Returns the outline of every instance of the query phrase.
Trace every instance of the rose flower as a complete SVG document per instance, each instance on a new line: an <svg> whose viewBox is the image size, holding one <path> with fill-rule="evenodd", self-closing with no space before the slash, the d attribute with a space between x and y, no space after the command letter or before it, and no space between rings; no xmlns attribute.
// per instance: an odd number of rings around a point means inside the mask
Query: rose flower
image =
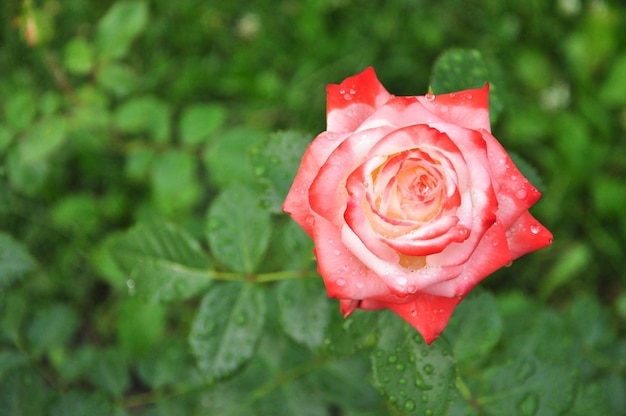
<svg viewBox="0 0 626 416"><path fill-rule="evenodd" d="M519 171L498 141L491 135L488 105L488 87L440 95L398 97L388 93L378 80L372 67L327 89L327 129L309 145L283 207L314 240L319 272L324 280L329 296L340 300L341 311L346 317L357 308L371 310L389 308L416 328L428 344L436 339L444 329L455 307L474 286L491 273L521 256L550 244L553 236L527 210L539 199L540 193Z"/></svg>

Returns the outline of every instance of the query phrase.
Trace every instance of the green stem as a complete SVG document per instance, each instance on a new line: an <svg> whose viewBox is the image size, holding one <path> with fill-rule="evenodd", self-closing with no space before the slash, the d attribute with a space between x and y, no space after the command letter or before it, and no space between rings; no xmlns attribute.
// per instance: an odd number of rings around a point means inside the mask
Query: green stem
<svg viewBox="0 0 626 416"><path fill-rule="evenodd" d="M217 280L232 281L239 281L246 280L258 283L264 283L284 280L304 278L311 278L319 276L316 272L305 270L296 271L290 270L288 271L271 272L265 273L251 274L228 272L211 271L208 273L210 278Z"/></svg>

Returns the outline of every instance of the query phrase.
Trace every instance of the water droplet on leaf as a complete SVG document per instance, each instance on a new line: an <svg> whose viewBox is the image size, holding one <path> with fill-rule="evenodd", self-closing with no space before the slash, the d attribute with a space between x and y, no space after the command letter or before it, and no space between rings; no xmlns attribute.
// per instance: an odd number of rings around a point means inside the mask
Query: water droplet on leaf
<svg viewBox="0 0 626 416"><path fill-rule="evenodd" d="M434 94L429 92L425 96L426 100L431 101L433 101L435 99L435 95Z"/></svg>
<svg viewBox="0 0 626 416"><path fill-rule="evenodd" d="M415 410L415 404L412 400L408 400L405 402L404 409L407 411L411 411Z"/></svg>
<svg viewBox="0 0 626 416"><path fill-rule="evenodd" d="M434 367L432 365L428 364L426 364L423 368L424 372L428 375L432 374L434 371Z"/></svg>

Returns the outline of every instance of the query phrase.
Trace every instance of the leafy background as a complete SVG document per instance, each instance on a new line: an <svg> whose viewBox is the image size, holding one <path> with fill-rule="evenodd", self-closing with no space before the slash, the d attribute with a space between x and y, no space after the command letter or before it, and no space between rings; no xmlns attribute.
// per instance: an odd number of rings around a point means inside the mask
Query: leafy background
<svg viewBox="0 0 626 416"><path fill-rule="evenodd" d="M626 77L626 8L619 2L595 0L521 1L437 1L261 0L256 2L9 0L0 4L0 414L15 415L492 415L626 415L626 215ZM306 144L325 127L325 83L336 83L371 64L384 84L395 95L437 93L491 81L493 131L545 195L532 212L555 233L554 246L523 258L489 278L459 306L443 336L428 348L402 320L387 312L359 312L344 322L316 275L309 240L279 209Z"/></svg>

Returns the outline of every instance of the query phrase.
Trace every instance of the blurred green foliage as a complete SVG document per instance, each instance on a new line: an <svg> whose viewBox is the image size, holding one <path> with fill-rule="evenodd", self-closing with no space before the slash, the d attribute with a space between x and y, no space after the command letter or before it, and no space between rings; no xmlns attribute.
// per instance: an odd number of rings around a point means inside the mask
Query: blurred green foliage
<svg viewBox="0 0 626 416"><path fill-rule="evenodd" d="M434 408L456 415L625 414L626 365L626 85L626 5L602 0L511 1L407 0L356 2L348 0L164 1L5 0L0 5L0 411L12 415L191 415L195 414L348 415L409 414ZM441 375L445 385L432 395L417 384L418 398L396 397L402 390L393 348L383 343L395 338L414 359L427 349L409 336L400 321L384 314L358 313L343 323L334 302L319 297L323 285L290 280L259 287L240 282L211 285L213 261L221 279L289 269L312 274L311 245L306 236L279 213L280 203L307 142L325 127L325 87L372 65L389 91L401 96L460 87L443 82L453 59L441 53L457 49L473 72L464 82L491 83L492 104L499 108L492 130L507 149L519 157L525 174L540 181L544 197L532 211L555 235L553 247L523 258L486 280L481 290L462 303L436 349L441 371L456 371L457 384ZM214 337L243 346L229 353ZM370 333L377 320L388 336ZM454 370L443 353L454 355ZM414 373L428 379L423 366Z"/></svg>

